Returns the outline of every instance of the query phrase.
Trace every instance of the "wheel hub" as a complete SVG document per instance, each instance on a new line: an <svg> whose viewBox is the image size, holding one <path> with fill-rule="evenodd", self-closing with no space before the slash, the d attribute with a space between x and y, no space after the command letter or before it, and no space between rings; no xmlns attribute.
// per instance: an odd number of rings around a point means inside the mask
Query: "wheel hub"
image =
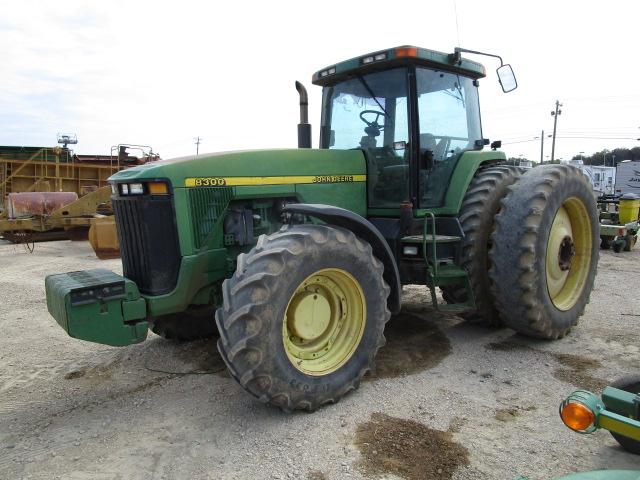
<svg viewBox="0 0 640 480"><path fill-rule="evenodd" d="M328 374L342 366L352 356L362 337L366 320L366 305L362 288L352 275L342 269L323 269L306 278L296 289L288 304L283 325L283 338L285 350L290 361L299 370L307 374L317 376Z"/></svg>
<svg viewBox="0 0 640 480"><path fill-rule="evenodd" d="M289 329L294 336L306 341L314 340L321 336L326 330L329 325L331 318L331 306L328 300L320 292L304 291L296 296L295 301L290 307L290 313L287 317Z"/></svg>
<svg viewBox="0 0 640 480"><path fill-rule="evenodd" d="M565 271L569 270L571 267L571 262L575 254L575 244L570 236L565 236L562 241L559 248L558 255L558 263L560 270Z"/></svg>
<svg viewBox="0 0 640 480"><path fill-rule="evenodd" d="M560 310L566 311L573 307L578 300L585 285L590 268L592 243L592 225L585 205L577 197L569 197L557 211L549 233L546 257L546 279L549 296L554 305Z"/></svg>

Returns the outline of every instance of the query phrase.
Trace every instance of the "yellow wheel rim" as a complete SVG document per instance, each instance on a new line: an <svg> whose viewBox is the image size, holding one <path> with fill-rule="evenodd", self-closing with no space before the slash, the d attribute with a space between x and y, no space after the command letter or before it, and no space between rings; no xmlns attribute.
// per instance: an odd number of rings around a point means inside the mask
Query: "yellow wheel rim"
<svg viewBox="0 0 640 480"><path fill-rule="evenodd" d="M283 324L283 338L286 354L293 365L303 373L314 376L323 376L335 371L345 364L353 355L362 338L366 321L366 309L365 296L359 283L352 275L341 269L321 269L305 279L297 288L288 303Z"/></svg>
<svg viewBox="0 0 640 480"><path fill-rule="evenodd" d="M590 218L584 203L576 197L571 197L564 202L555 215L548 239L546 259L546 276L548 293L555 307L563 311L571 309L577 302L585 286L591 265L592 243L592 227Z"/></svg>

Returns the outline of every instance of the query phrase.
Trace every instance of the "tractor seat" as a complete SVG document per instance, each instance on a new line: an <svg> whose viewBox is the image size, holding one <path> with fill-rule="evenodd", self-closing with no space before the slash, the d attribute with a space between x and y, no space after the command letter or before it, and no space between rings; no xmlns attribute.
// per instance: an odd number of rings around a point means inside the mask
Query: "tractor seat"
<svg viewBox="0 0 640 480"><path fill-rule="evenodd" d="M366 135L361 138L360 143L360 147L364 149L370 149L377 148L377 141L375 137L373 136Z"/></svg>

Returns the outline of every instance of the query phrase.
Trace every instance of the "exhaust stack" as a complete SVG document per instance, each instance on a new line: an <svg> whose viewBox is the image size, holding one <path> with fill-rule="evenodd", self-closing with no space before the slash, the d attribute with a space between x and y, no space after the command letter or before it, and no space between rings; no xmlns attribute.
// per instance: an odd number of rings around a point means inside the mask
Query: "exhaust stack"
<svg viewBox="0 0 640 480"><path fill-rule="evenodd" d="M296 80L295 85L300 97L300 122L298 125L298 148L311 148L311 126L308 122L308 98L306 89L303 84Z"/></svg>

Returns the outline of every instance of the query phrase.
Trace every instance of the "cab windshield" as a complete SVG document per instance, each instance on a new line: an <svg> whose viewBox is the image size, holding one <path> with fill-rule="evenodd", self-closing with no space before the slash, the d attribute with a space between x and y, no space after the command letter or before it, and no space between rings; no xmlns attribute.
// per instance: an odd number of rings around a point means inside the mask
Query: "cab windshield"
<svg viewBox="0 0 640 480"><path fill-rule="evenodd" d="M421 207L436 207L443 204L447 186L459 157L464 151L476 148L475 142L482 138L477 85L472 79L452 73L424 68L416 68L416 81L419 123L419 199Z"/></svg>

